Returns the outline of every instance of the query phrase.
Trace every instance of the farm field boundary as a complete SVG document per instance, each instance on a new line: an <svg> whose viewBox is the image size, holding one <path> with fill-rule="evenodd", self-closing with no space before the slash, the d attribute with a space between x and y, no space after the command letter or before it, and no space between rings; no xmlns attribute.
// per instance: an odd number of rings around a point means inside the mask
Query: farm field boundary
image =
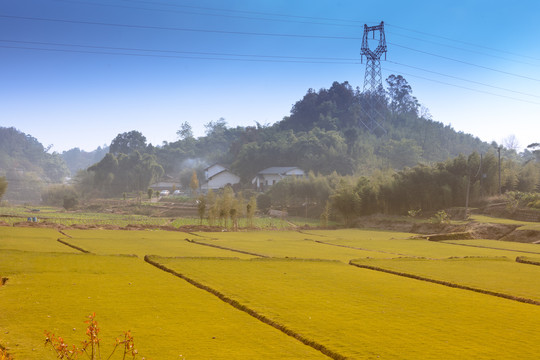
<svg viewBox="0 0 540 360"><path fill-rule="evenodd" d="M498 297L529 304L536 305L540 305L540 301L535 300L502 293L494 291L482 289L441 280L434 279L414 274L397 271L381 267L363 264L355 263L355 260L351 260L349 264L356 267L366 269L382 272L413 279L437 284L453 288L471 291L487 295Z"/></svg>
<svg viewBox="0 0 540 360"><path fill-rule="evenodd" d="M143 260L161 270L169 273L186 281L196 287L212 294L237 309L246 313L264 323L273 327L289 336L290 336L298 340L304 344L313 348L333 359L340 360L345 360L346 357L334 351L329 349L324 345L309 339L301 335L281 324L277 323L269 318L251 309L237 301L214 289L177 272L176 271L165 266L156 261L152 260L152 256L146 255Z"/></svg>
<svg viewBox="0 0 540 360"><path fill-rule="evenodd" d="M83 252L83 253L92 254L91 252L75 245L69 243L61 239L57 239L58 242L62 244L77 250Z"/></svg>
<svg viewBox="0 0 540 360"><path fill-rule="evenodd" d="M309 239L304 239L306 240L315 242L321 244L332 246L347 248L358 250L366 251L375 252L393 255L405 256L409 256L416 257L408 254L397 253L380 250L364 248L356 247L345 245L339 244L335 244L319 240Z"/></svg>
<svg viewBox="0 0 540 360"><path fill-rule="evenodd" d="M502 250L507 251L524 253L540 255L540 252L536 252L524 250L510 249L506 248L494 247L480 245L457 243L450 241L446 241L442 240L444 241L436 241L439 243L447 244L451 245L460 246L472 247L489 249L496 250Z"/></svg>
<svg viewBox="0 0 540 360"><path fill-rule="evenodd" d="M242 250L235 249L218 245L205 243L202 243L192 239L186 239L188 242L199 245L211 247L223 250L226 250L253 256L265 258L269 258L269 256L250 252Z"/></svg>
<svg viewBox="0 0 540 360"><path fill-rule="evenodd" d="M527 257L519 256L516 258L516 262L526 264L540 266L540 259L534 259Z"/></svg>

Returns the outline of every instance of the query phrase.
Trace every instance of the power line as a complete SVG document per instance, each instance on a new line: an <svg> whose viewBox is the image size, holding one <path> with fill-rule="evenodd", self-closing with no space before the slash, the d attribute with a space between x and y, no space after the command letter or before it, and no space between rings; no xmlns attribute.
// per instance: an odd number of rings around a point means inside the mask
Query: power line
<svg viewBox="0 0 540 360"><path fill-rule="evenodd" d="M439 42L422 39L397 33L390 32L390 34L399 36L411 39L428 43L442 46L450 48L478 54L490 57L501 59L506 61L518 63L537 67L537 64L533 64L529 62L521 61L501 56L490 54L484 52L472 50L457 46L446 44Z"/></svg>
<svg viewBox="0 0 540 360"><path fill-rule="evenodd" d="M463 44L471 46L483 48L489 50L508 54L518 56L535 60L540 61L540 58L533 57L504 50L494 48L483 45L473 43L460 40L454 39L447 37L433 34L426 32L416 30L396 25L391 24L387 24L388 26L393 27L420 34L438 38Z"/></svg>
<svg viewBox="0 0 540 360"><path fill-rule="evenodd" d="M321 57L308 57L277 55L243 54L233 53L203 52L149 49L121 47L113 47L73 44L27 41L6 40L0 39L0 42L5 42L19 44L71 47L82 48L79 50L36 47L24 46L14 46L0 45L1 48L56 52L126 56L183 59L226 61L264 62L277 63L299 63L322 64L360 65L359 59L345 58ZM470 80L397 62L388 60L387 62L400 66L408 67L413 69L451 78L522 95L540 98L540 96ZM412 74L404 73L400 71L384 68L387 70L450 86L463 88L468 90L534 104L540 104L534 102L466 87ZM143 54L135 52L145 52Z"/></svg>
<svg viewBox="0 0 540 360"><path fill-rule="evenodd" d="M204 10L220 11L232 13L239 13L260 15L273 16L302 19L319 20L335 21L348 22L363 26L363 22L356 20L320 17L305 16L285 14L254 11L236 10L221 8L203 7L197 6L193 6L177 4L170 4L158 3L150 1L130 1L137 3L145 3L157 5L166 6L197 9Z"/></svg>
<svg viewBox="0 0 540 360"><path fill-rule="evenodd" d="M224 12L229 13L247 14L269 16L281 17L293 19L298 19L324 21L335 21L344 23L346 24L312 23L317 24L339 26L349 26L361 28L364 23L378 23L378 21L364 21L348 19L320 17L294 15L279 13L273 13L257 11L250 11L208 7L184 5L180 4L170 4L151 1L127 1L133 3L145 4L163 6L177 8L183 8L199 10ZM419 34L442 39L471 46L484 48L485 49L540 61L540 59L533 57L517 53L486 46L426 32L416 30L401 26L386 23L386 25L392 27ZM129 8L131 6L98 3L87 1L61 0L55 0L58 1L76 3L82 3L106 6L115 6ZM221 16L226 16L221 14L207 14L199 13L200 15ZM136 8L146 10L156 10L161 11L161 9L153 8ZM277 20L275 19L255 18L250 18L259 20ZM422 41L430 42L431 41L410 37ZM300 21L295 21L291 20L290 22L307 23ZM452 46L441 43L437 43L441 45L452 47ZM458 48L468 51L476 52L468 49ZM408 37L405 34L400 36ZM243 17L249 19L250 17Z"/></svg>
<svg viewBox="0 0 540 360"><path fill-rule="evenodd" d="M446 56L440 55L425 51L416 49L406 46L400 45L395 43L387 42L388 44L409 50L436 57L456 62L488 70L508 75L525 79L533 81L540 82L540 79L529 77L530 76L521 75L505 71L496 69L490 67L484 66L461 60L452 58Z"/></svg>
<svg viewBox="0 0 540 360"><path fill-rule="evenodd" d="M0 17L36 21L55 22L75 24L92 25L129 28L179 31L190 32L213 33L217 33L239 35L264 36L278 37L299 38L328 39L351 40L361 40L361 38L355 37L336 36L314 35L292 34L266 33L235 31L187 28L165 27L158 26L138 25L111 23L99 22L81 21L61 19L56 19L37 17L25 17L9 15L0 15ZM444 56L421 50L416 49L390 42L388 44L432 56L492 71L512 76L530 80L540 82L540 79L538 79L493 68L465 61Z"/></svg>
<svg viewBox="0 0 540 360"><path fill-rule="evenodd" d="M390 72L401 73L401 74L418 78L425 80L442 84L449 86L460 88L476 92L490 95L508 99L516 101L523 102L536 105L540 105L540 102L536 102L517 98L485 91L471 88L464 86L449 83L438 80L432 79L425 77L408 73L401 72L394 69L387 68L385 67L384 69Z"/></svg>
<svg viewBox="0 0 540 360"><path fill-rule="evenodd" d="M338 21L344 21L346 20L331 19L288 15L256 12L230 10L222 9L201 7L173 4L164 4L145 1L135 3L150 4L180 8L194 9L197 11L189 10L177 10L153 8L106 3L102 3L86 1L62 0L56 0L56 1L79 4L83 4L118 8L142 10L172 13L186 14L207 16L227 18L254 20L306 24L331 26L352 27L360 29L362 25L359 24L363 22L358 21L358 24L343 24L320 22L325 20ZM292 18L299 18L307 20L280 19L276 18L259 17L243 15L234 15L198 12L197 10L225 11L235 13L242 13L269 16L278 16Z"/></svg>
<svg viewBox="0 0 540 360"><path fill-rule="evenodd" d="M455 79L475 84L493 88L505 91L512 92L517 94L540 98L540 96L538 95L527 93L509 89L480 82L451 75L446 74L439 72L428 70L424 68L417 67L400 63L395 61L387 60L388 63L392 63L401 66L407 67L418 70L422 71Z"/></svg>
<svg viewBox="0 0 540 360"><path fill-rule="evenodd" d="M338 64L347 61L354 61L354 64L359 63L357 58L347 58L325 57L290 56L280 55L241 54L235 53L204 52L183 51L175 50L146 49L140 48L118 47L87 45L59 43L45 42L28 41L10 40L0 39L0 42L5 42L19 44L26 44L39 45L52 46L75 47L79 48L102 49L108 50L131 51L164 53L186 54L201 55L226 56L246 57L291 59L310 60L332 60ZM31 48L38 50L46 50L43 48ZM17 47L9 47L12 48L19 48Z"/></svg>
<svg viewBox="0 0 540 360"><path fill-rule="evenodd" d="M183 28L173 27L125 24L100 22L82 21L62 19L57 19L37 17L28 17L9 15L0 15L1 18L5 18L38 21L76 24L89 25L93 25L128 28L141 29L162 30L177 31L190 32L213 33L240 35L267 36L276 37L305 38L329 39L350 40L362 40L358 37L337 36L317 35L289 34L269 33L248 32L242 31L213 30L207 29Z"/></svg>
<svg viewBox="0 0 540 360"><path fill-rule="evenodd" d="M184 59L210 60L231 61L261 62L284 63L301 63L324 64L338 64L351 65L360 64L360 62L339 62L335 60L324 61L324 60L319 61L315 60L302 60L298 56L298 60L276 59L265 59L233 58L201 56L164 55L154 54L127 53L107 51L83 50L63 49L43 48L19 46L12 46L0 45L0 48L15 49L38 51L56 52L75 53L90 54L113 55L125 56L144 57L169 58ZM241 57L247 55L229 55L223 54L223 56L237 56Z"/></svg>
<svg viewBox="0 0 540 360"><path fill-rule="evenodd" d="M307 19L321 21L334 21L343 22L349 24L337 24L314 22L309 22L290 20L286 22L306 23L335 26L346 26L360 28L365 23L378 23L378 21L363 21L347 19L316 17L254 11L236 10L231 9L193 6L178 4L170 4L151 1L128 1L135 3L181 8L211 11L218 11L230 13L249 14L269 16L284 17L294 19ZM489 50L513 55L540 61L538 58L485 46L443 36L396 25L386 23L386 25L394 28L442 39L471 46L483 48ZM63 0L55 0L63 2L86 4L115 7L129 8L154 11L164 11L164 10L155 8L143 8L124 5L98 3L89 1ZM497 57L497 56L484 53L437 42L415 38L406 35L398 34L400 36L449 47L490 56ZM243 17L236 16L236 17L250 19L274 21L286 21L278 19L256 18L247 16ZM192 13L200 15L230 17L222 14ZM520 61L499 57L506 60L518 62ZM183 13L189 13L184 11L177 11ZM534 65L529 63L523 63L525 64ZM172 10L165 10L170 12Z"/></svg>

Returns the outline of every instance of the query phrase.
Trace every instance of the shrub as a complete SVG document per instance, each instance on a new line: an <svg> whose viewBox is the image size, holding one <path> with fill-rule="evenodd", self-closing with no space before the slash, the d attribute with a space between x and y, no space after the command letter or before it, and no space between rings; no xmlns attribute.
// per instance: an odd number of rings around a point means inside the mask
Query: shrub
<svg viewBox="0 0 540 360"><path fill-rule="evenodd" d="M74 207L78 204L78 194L72 186L62 185L52 185L42 192L41 196L42 198L42 202L46 205L62 207L66 209L70 209Z"/></svg>
<svg viewBox="0 0 540 360"><path fill-rule="evenodd" d="M69 345L65 343L63 337L57 336L45 330L45 345L51 346L56 353L58 359L65 359L69 360L78 359L80 355L85 354L91 360L101 360L100 344L101 340L98 336L100 330L97 322L95 319L95 312L87 317L89 318L84 322L88 325L86 332L88 339L82 342L82 348L79 348L74 345ZM110 354L106 359L111 359L117 349L123 347L122 359L126 359L126 357L131 357L131 359L135 359L138 354L137 348L136 350L133 337L129 331L124 333L124 339L122 340L116 337L115 345Z"/></svg>
<svg viewBox="0 0 540 360"><path fill-rule="evenodd" d="M432 222L436 224L445 224L450 222L450 218L448 214L443 210L439 210L432 218Z"/></svg>

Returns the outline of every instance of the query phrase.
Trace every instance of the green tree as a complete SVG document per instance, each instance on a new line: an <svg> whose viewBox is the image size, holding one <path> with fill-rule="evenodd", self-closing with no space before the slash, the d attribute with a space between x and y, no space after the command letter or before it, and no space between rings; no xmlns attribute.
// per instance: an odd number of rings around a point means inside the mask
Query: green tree
<svg viewBox="0 0 540 360"><path fill-rule="evenodd" d="M342 180L339 185L335 192L330 199L332 205L331 206L336 212L340 214L343 219L346 226L352 226L355 218L359 215L361 207L361 199L358 193L355 191L354 186Z"/></svg>
<svg viewBox="0 0 540 360"><path fill-rule="evenodd" d="M246 215L249 227L253 227L254 225L254 217L257 210L257 200L256 196L251 196L249 201L246 206Z"/></svg>
<svg viewBox="0 0 540 360"><path fill-rule="evenodd" d="M176 133L180 140L184 140L193 139L193 133L191 125L187 122L183 122L185 123L182 123L180 128Z"/></svg>
<svg viewBox="0 0 540 360"><path fill-rule="evenodd" d="M211 188L207 193L206 198L206 205L209 224L210 226L214 226L216 220L218 216L218 211L217 199L215 194Z"/></svg>
<svg viewBox="0 0 540 360"><path fill-rule="evenodd" d="M422 153L422 148L417 144L415 140L409 139L402 139L398 141L391 139L383 146L382 151L389 161L392 168L397 169L401 169L407 166L413 166L417 164L420 160Z"/></svg>
<svg viewBox="0 0 540 360"><path fill-rule="evenodd" d="M405 79L400 75L390 75L386 80L388 86L387 90L390 100L390 110L395 114L414 113L416 116L419 105L417 99L412 94L412 88Z"/></svg>
<svg viewBox="0 0 540 360"><path fill-rule="evenodd" d="M199 187L199 183L196 171L194 170L193 170L190 183L190 187L193 193L196 193Z"/></svg>
<svg viewBox="0 0 540 360"><path fill-rule="evenodd" d="M146 137L138 131L134 130L132 131L123 133L118 135L113 139L109 148L109 152L116 155L123 153L124 154L131 154L132 152L139 151L140 153L144 153L147 147L146 142Z"/></svg>
<svg viewBox="0 0 540 360"><path fill-rule="evenodd" d="M197 210L200 220L200 225L202 225L202 222L204 218L206 209L206 204L207 200L205 196L201 194L198 198L197 201Z"/></svg>
<svg viewBox="0 0 540 360"><path fill-rule="evenodd" d="M0 201L2 197L3 196L7 189L8 183L5 176L1 177L0 178Z"/></svg>

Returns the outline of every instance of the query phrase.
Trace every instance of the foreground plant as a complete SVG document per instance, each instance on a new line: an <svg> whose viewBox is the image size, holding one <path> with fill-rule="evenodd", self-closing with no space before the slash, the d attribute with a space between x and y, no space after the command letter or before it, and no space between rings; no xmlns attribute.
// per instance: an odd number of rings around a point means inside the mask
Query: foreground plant
<svg viewBox="0 0 540 360"><path fill-rule="evenodd" d="M13 359L5 350L0 347L0 360L13 360Z"/></svg>
<svg viewBox="0 0 540 360"><path fill-rule="evenodd" d="M82 347L79 348L74 345L69 345L65 343L63 338L59 336L58 337L51 333L52 332L45 331L45 345L51 346L55 351L59 359L73 360L78 359L80 355L85 354L90 360L101 360L100 342L99 333L100 330L97 322L95 319L95 312L87 317L89 318L84 322L88 324L85 335L89 338L82 342ZM135 359L138 354L138 352L134 344L134 339L130 331L124 332L124 339L122 340L116 337L115 345L109 356L105 359L111 359L117 349L123 347L123 352L122 359L124 360L128 358Z"/></svg>

